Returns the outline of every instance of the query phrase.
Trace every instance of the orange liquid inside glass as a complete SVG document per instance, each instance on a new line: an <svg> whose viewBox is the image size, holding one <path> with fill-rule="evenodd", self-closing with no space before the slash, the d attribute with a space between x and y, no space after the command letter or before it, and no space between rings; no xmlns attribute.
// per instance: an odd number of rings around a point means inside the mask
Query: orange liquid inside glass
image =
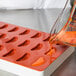
<svg viewBox="0 0 76 76"><path fill-rule="evenodd" d="M61 31L55 38L55 35L53 35L50 39L50 44L57 44L64 45L75 46L76 48L76 31L68 31L64 32L66 31Z"/></svg>
<svg viewBox="0 0 76 76"><path fill-rule="evenodd" d="M60 40L58 41L60 41L68 45L75 46L76 46L76 31L68 31L61 34L63 35L61 36L56 37Z"/></svg>

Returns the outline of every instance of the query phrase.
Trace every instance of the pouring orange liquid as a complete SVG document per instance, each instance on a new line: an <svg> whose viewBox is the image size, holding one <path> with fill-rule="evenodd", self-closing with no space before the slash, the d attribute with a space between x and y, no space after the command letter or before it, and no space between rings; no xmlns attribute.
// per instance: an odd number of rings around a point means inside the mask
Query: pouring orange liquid
<svg viewBox="0 0 76 76"><path fill-rule="evenodd" d="M63 35L61 32L62 36L59 36L57 37L59 41L60 41L68 45L75 46L76 46L76 31L66 31L68 32L64 32Z"/></svg>
<svg viewBox="0 0 76 76"><path fill-rule="evenodd" d="M50 39L50 44L57 44L64 45L67 44L65 45L75 46L76 48L76 31L68 31L64 32L66 31L61 31L57 36L53 35Z"/></svg>

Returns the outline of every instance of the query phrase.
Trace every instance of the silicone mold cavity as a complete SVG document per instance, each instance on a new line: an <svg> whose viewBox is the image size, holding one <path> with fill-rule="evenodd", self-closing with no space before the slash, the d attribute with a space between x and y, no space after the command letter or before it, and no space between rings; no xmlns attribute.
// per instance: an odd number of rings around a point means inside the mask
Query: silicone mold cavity
<svg viewBox="0 0 76 76"><path fill-rule="evenodd" d="M0 34L0 39L7 37L6 36L6 34Z"/></svg>
<svg viewBox="0 0 76 76"><path fill-rule="evenodd" d="M0 27L0 29L3 29L8 27L8 24L4 24L4 25Z"/></svg>
<svg viewBox="0 0 76 76"><path fill-rule="evenodd" d="M5 42L7 43L14 42L18 40L18 37L13 37L13 38Z"/></svg>
<svg viewBox="0 0 76 76"><path fill-rule="evenodd" d="M24 42L18 45L18 47L25 46L29 45L30 41L31 40L25 40Z"/></svg>
<svg viewBox="0 0 76 76"><path fill-rule="evenodd" d="M14 32L18 30L19 28L18 27L14 27L13 29L7 31L10 32Z"/></svg>
<svg viewBox="0 0 76 76"><path fill-rule="evenodd" d="M36 33L35 35L30 38L39 38L41 35L41 33Z"/></svg>
<svg viewBox="0 0 76 76"><path fill-rule="evenodd" d="M36 45L35 47L31 49L32 51L36 50L40 50L41 49L43 45L41 44Z"/></svg>
<svg viewBox="0 0 76 76"><path fill-rule="evenodd" d="M28 59L30 55L29 53L25 53L23 56L16 60L17 61L22 61Z"/></svg>
<svg viewBox="0 0 76 76"><path fill-rule="evenodd" d="M30 31L31 30L26 30L22 32L18 35L24 35L29 33Z"/></svg>

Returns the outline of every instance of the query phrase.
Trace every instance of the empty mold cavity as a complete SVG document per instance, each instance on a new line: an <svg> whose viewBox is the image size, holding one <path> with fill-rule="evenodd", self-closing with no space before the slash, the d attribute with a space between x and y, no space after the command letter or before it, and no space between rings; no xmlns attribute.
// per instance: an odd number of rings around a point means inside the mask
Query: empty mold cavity
<svg viewBox="0 0 76 76"><path fill-rule="evenodd" d="M3 38L7 37L6 36L6 34L1 34L0 37L0 39Z"/></svg>
<svg viewBox="0 0 76 76"><path fill-rule="evenodd" d="M58 43L56 43L56 45L61 45Z"/></svg>
<svg viewBox="0 0 76 76"><path fill-rule="evenodd" d="M8 31L9 32L14 32L18 30L19 28L18 27L14 27L14 28Z"/></svg>
<svg viewBox="0 0 76 76"><path fill-rule="evenodd" d="M39 38L41 35L41 33L36 33L35 35L30 38Z"/></svg>
<svg viewBox="0 0 76 76"><path fill-rule="evenodd" d="M24 42L18 45L18 47L25 46L27 46L30 42L30 40L25 40Z"/></svg>
<svg viewBox="0 0 76 76"><path fill-rule="evenodd" d="M0 51L4 48L1 44L0 46Z"/></svg>
<svg viewBox="0 0 76 76"><path fill-rule="evenodd" d="M56 52L56 48L52 47L53 48L49 49L49 51L44 54L47 55L51 56Z"/></svg>
<svg viewBox="0 0 76 76"><path fill-rule="evenodd" d="M41 44L36 45L35 47L31 49L32 51L36 50L40 50L41 49L43 45Z"/></svg>
<svg viewBox="0 0 76 76"><path fill-rule="evenodd" d="M39 66L44 64L45 62L45 61L44 57L41 57L35 61L32 65L33 66Z"/></svg>
<svg viewBox="0 0 76 76"><path fill-rule="evenodd" d="M25 31L20 33L19 35L24 35L29 33L31 31L29 30L25 30Z"/></svg>
<svg viewBox="0 0 76 76"><path fill-rule="evenodd" d="M50 37L51 36L48 37L42 41L49 41Z"/></svg>
<svg viewBox="0 0 76 76"><path fill-rule="evenodd" d="M16 60L17 61L23 61L29 58L30 56L30 54L29 53L25 53L23 56Z"/></svg>
<svg viewBox="0 0 76 76"><path fill-rule="evenodd" d="M7 43L14 42L18 40L18 37L13 37L13 38L5 42Z"/></svg>
<svg viewBox="0 0 76 76"><path fill-rule="evenodd" d="M4 25L0 27L0 29L3 29L8 27L8 24L4 24Z"/></svg>
<svg viewBox="0 0 76 76"><path fill-rule="evenodd" d="M14 54L16 50L14 49L11 50L7 53L3 55L3 57L10 56Z"/></svg>

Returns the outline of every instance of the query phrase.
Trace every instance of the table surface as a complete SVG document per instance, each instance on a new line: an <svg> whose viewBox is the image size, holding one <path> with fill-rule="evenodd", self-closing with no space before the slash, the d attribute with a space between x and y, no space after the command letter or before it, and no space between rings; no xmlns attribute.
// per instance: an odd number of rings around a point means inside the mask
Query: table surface
<svg viewBox="0 0 76 76"><path fill-rule="evenodd" d="M40 10L31 10L33 9L27 10L0 10L0 21L7 22L7 23L16 24L17 25L26 27L34 29L41 31L48 32L49 33L51 28L58 16L62 9L53 8L55 9L50 9L42 10L44 9ZM76 52L74 52L74 54L65 61L53 74L52 76L75 76L76 74ZM1 69L0 74L2 76L17 76L3 71ZM64 19L66 18L68 17L64 17ZM66 13L69 14L69 12Z"/></svg>

